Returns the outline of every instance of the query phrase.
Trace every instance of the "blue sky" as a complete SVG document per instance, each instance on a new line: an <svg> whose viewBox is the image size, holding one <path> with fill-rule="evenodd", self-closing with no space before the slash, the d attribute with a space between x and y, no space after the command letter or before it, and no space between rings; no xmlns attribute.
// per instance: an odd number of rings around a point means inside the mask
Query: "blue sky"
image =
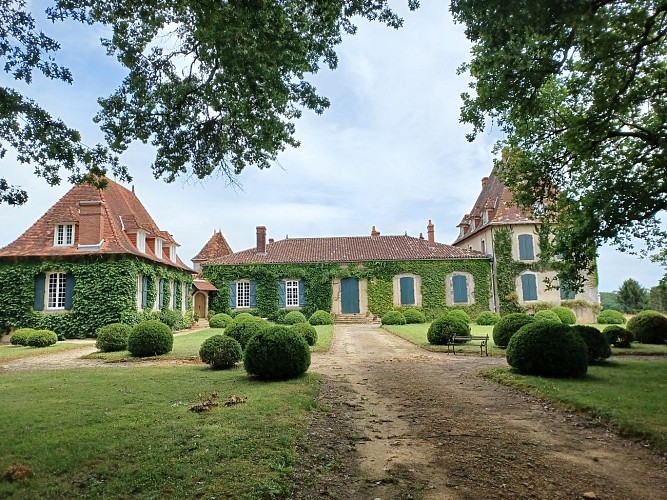
<svg viewBox="0 0 667 500"><path fill-rule="evenodd" d="M300 148L286 150L271 169L263 171L250 167L238 177L243 189L230 188L224 178L215 176L203 182L183 178L170 185L154 179L149 167L153 157L152 148L136 143L120 158L130 168L136 193L161 228L172 233L181 246L178 252L187 263L218 228L235 251L255 246L255 226L265 225L271 238L368 235L373 225L383 234L425 234L429 218L434 221L437 241L450 244L457 235L456 225L472 205L481 187L480 180L492 170L492 147L499 135L492 127L470 144L464 138L470 127L459 123L460 94L467 89L468 76L455 74L457 67L469 57L469 46L461 27L453 24L445 2L425 2L419 10L410 14L402 0L395 5L405 18L405 25L400 31L360 20L357 35L345 37L339 49L339 67L334 72L324 69L311 79L321 93L330 98L332 105L321 117L307 111L296 124ZM48 110L83 132L84 141L92 145L104 139L91 118L97 110L96 98L111 93L125 74L115 60L106 56L98 41L103 33L93 28L71 24L46 26L46 31L63 43L58 61L73 70L75 82L72 86L38 80L23 90L44 105ZM34 176L30 166L19 165L10 154L0 161L3 177L28 189L31 200L23 207L0 206L0 247L12 242L71 187L66 181L54 188ZM633 277L646 287L654 286L664 273L661 267L603 246L599 260L600 291L614 291L626 278ZM10 84L2 72L3 84Z"/></svg>

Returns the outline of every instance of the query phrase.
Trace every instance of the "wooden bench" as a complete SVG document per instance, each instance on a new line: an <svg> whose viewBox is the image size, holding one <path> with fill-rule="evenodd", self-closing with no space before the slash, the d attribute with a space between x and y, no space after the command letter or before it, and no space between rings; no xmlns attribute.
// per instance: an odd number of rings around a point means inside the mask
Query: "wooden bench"
<svg viewBox="0 0 667 500"><path fill-rule="evenodd" d="M488 342L489 336L468 336L454 335L447 343L447 352L450 352L449 349L451 345L452 351L455 355L455 346L460 345L465 342L476 340L481 341L479 346L480 348L480 357L485 353L488 357Z"/></svg>

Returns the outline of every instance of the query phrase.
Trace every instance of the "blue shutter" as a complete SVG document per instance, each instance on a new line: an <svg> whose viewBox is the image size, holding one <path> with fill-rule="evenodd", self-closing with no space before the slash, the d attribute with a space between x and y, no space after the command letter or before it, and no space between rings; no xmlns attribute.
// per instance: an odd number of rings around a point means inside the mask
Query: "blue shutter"
<svg viewBox="0 0 667 500"><path fill-rule="evenodd" d="M300 307L304 307L306 305L305 284L303 280L299 280L298 282L299 290L299 303Z"/></svg>
<svg viewBox="0 0 667 500"><path fill-rule="evenodd" d="M534 260L533 238L532 235L519 235L518 239L519 243L519 260Z"/></svg>
<svg viewBox="0 0 667 500"><path fill-rule="evenodd" d="M467 285L467 281L466 276L460 275L456 275L452 277L453 285L453 299L454 303L468 303Z"/></svg>
<svg viewBox="0 0 667 500"><path fill-rule="evenodd" d="M64 310L71 310L73 305L74 290L75 286L75 281L74 277L72 273L67 273L65 283L65 293Z"/></svg>
<svg viewBox="0 0 667 500"><path fill-rule="evenodd" d="M256 282L254 281L250 281L249 287L250 297L250 307L255 309L256 305Z"/></svg>
<svg viewBox="0 0 667 500"><path fill-rule="evenodd" d="M40 311L44 309L45 282L46 277L44 273L40 273L35 276L34 283L34 309Z"/></svg>
<svg viewBox="0 0 667 500"><path fill-rule="evenodd" d="M526 301L533 300L537 300L537 291L536 276L533 274L525 274L521 276L523 300Z"/></svg>
<svg viewBox="0 0 667 500"><path fill-rule="evenodd" d="M414 279L411 277L400 277L400 301L401 305L415 305L414 283Z"/></svg>
<svg viewBox="0 0 667 500"><path fill-rule="evenodd" d="M143 276L142 294L141 305L142 309L144 309L147 307L148 287L148 276Z"/></svg>
<svg viewBox="0 0 667 500"><path fill-rule="evenodd" d="M163 309L164 299L164 281L163 279L159 279L159 291L158 289L159 294L159 298L158 305L159 309Z"/></svg>
<svg viewBox="0 0 667 500"><path fill-rule="evenodd" d="M284 280L280 280L279 283L279 307L282 308L286 307L286 283Z"/></svg>
<svg viewBox="0 0 667 500"><path fill-rule="evenodd" d="M177 299L178 291L180 287L180 283L176 280L174 280L173 285L173 299L172 304L173 302L173 308L176 309L177 305Z"/></svg>
<svg viewBox="0 0 667 500"><path fill-rule="evenodd" d="M230 281L229 286L229 305L230 309L235 309L236 307L236 282L234 281Z"/></svg>

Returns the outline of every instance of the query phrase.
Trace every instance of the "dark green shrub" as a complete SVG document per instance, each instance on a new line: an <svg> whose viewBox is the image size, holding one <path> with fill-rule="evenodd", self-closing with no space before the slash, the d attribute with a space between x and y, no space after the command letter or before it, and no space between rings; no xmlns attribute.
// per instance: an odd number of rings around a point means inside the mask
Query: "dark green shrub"
<svg viewBox="0 0 667 500"><path fill-rule="evenodd" d="M173 330L177 328L182 321L182 314L180 311L176 311L172 309L168 309L164 308L159 313L159 320L168 326Z"/></svg>
<svg viewBox="0 0 667 500"><path fill-rule="evenodd" d="M444 315L447 316L457 318L469 324L471 321L470 317L467 312L461 309L453 309L449 311Z"/></svg>
<svg viewBox="0 0 667 500"><path fill-rule="evenodd" d="M290 327L295 331L302 335L306 341L309 346L313 346L316 344L318 336L317 331L314 327L307 323L298 323Z"/></svg>
<svg viewBox="0 0 667 500"><path fill-rule="evenodd" d="M251 337L270 326L268 322L260 318L248 315L249 316L238 316L225 328L225 335L233 338L238 341L242 348L245 349L247 343Z"/></svg>
<svg viewBox="0 0 667 500"><path fill-rule="evenodd" d="M407 324L421 324L426 322L426 318L423 312L417 309L412 308L408 308L403 311L403 314Z"/></svg>
<svg viewBox="0 0 667 500"><path fill-rule="evenodd" d="M581 377L586 374L588 366L588 350L586 344L580 335L575 332L571 326L547 321L534 321L523 326L512 336L507 346L507 360L508 364L523 374L531 374L552 377Z"/></svg>
<svg viewBox="0 0 667 500"><path fill-rule="evenodd" d="M550 309L550 311L554 312L559 318L561 322L565 324L572 325L576 323L576 316L573 310L567 307L561 306L557 306Z"/></svg>
<svg viewBox="0 0 667 500"><path fill-rule="evenodd" d="M399 311L393 311L393 310L385 313L382 317L381 324L384 325L406 325L406 317Z"/></svg>
<svg viewBox="0 0 667 500"><path fill-rule="evenodd" d="M309 319L309 323L314 326L321 325L329 325L333 324L333 319L332 315L328 312L323 310L317 310L311 315Z"/></svg>
<svg viewBox="0 0 667 500"><path fill-rule="evenodd" d="M618 325L608 325L602 332L607 336L609 343L614 345L615 347L624 348L631 348L631 343L635 341L634 335L626 329Z"/></svg>
<svg viewBox="0 0 667 500"><path fill-rule="evenodd" d="M214 316L217 314L215 310L209 309L207 312L207 319L209 320Z"/></svg>
<svg viewBox="0 0 667 500"><path fill-rule="evenodd" d="M97 335L96 344L97 349L103 352L123 351L127 349L127 340L132 329L129 325L118 323L113 323L100 328Z"/></svg>
<svg viewBox="0 0 667 500"><path fill-rule="evenodd" d="M231 314L234 320L235 319L252 318L257 317L247 312L240 312L236 311Z"/></svg>
<svg viewBox="0 0 667 500"><path fill-rule="evenodd" d="M484 326L485 325L495 325L500 319L500 315L494 312L490 311L482 311L476 319L476 324Z"/></svg>
<svg viewBox="0 0 667 500"><path fill-rule="evenodd" d="M299 323L306 323L307 319L303 313L299 311L289 311L283 319L283 323L287 325L293 325Z"/></svg>
<svg viewBox="0 0 667 500"><path fill-rule="evenodd" d="M15 331L12 335L9 342L13 345L17 345L26 346L28 345L28 339L36 330L32 328L20 328Z"/></svg>
<svg viewBox="0 0 667 500"><path fill-rule="evenodd" d="M667 317L659 312L651 310L645 310L632 317L628 322L626 327L634 336L637 341L646 344L663 344L667 339Z"/></svg>
<svg viewBox="0 0 667 500"><path fill-rule="evenodd" d="M216 314L209 319L209 326L212 328L226 328L234 319L229 315L224 313Z"/></svg>
<svg viewBox="0 0 667 500"><path fill-rule="evenodd" d="M236 363L242 359L242 348L238 341L231 337L224 335L217 334L210 337L204 341L200 347L199 354L202 361L210 365L214 369L226 369L234 367Z"/></svg>
<svg viewBox="0 0 667 500"><path fill-rule="evenodd" d="M602 361L611 356L611 350L607 335L603 333L596 328L584 325L576 325L572 327L575 332L579 334L587 345L588 357L588 363L590 364Z"/></svg>
<svg viewBox="0 0 667 500"><path fill-rule="evenodd" d="M235 319L240 316L242 317L246 317L250 316L255 317L260 317L259 311L256 309L242 309L240 310L235 310L231 311L230 315Z"/></svg>
<svg viewBox="0 0 667 500"><path fill-rule="evenodd" d="M536 318L523 313L512 313L501 317L499 321L494 325L493 334L493 338L495 345L501 348L506 348L512 336L522 327L527 324L534 322Z"/></svg>
<svg viewBox="0 0 667 500"><path fill-rule="evenodd" d="M170 352L173 347L173 335L171 329L165 324L159 321L154 320L150 320L139 323L133 328L128 337L127 344L127 349L133 356L138 357L158 356Z"/></svg>
<svg viewBox="0 0 667 500"><path fill-rule="evenodd" d="M455 335L461 335L465 336L470 334L470 325L455 315L446 314L432 322L427 333L427 338L429 343L435 345L444 345Z"/></svg>
<svg viewBox="0 0 667 500"><path fill-rule="evenodd" d="M603 310L598 316L596 321L600 324L623 324L627 321L621 312L613 310Z"/></svg>
<svg viewBox="0 0 667 500"><path fill-rule="evenodd" d="M27 346L38 347L45 347L56 344L58 340L57 334L50 330L36 330L28 336L27 341Z"/></svg>
<svg viewBox="0 0 667 500"><path fill-rule="evenodd" d="M244 366L249 375L268 380L279 380L292 378L304 374L310 365L310 349L303 336L293 329L280 326L274 326L260 331L249 340L244 352Z"/></svg>
<svg viewBox="0 0 667 500"><path fill-rule="evenodd" d="M541 310L536 312L534 316L535 320L544 321L549 321L558 323L562 323L561 319L556 313L551 310Z"/></svg>

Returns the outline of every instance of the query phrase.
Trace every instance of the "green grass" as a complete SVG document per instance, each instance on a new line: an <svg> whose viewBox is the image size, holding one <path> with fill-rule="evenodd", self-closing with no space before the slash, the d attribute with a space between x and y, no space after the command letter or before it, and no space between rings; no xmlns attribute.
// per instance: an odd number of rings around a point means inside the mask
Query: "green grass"
<svg viewBox="0 0 667 500"><path fill-rule="evenodd" d="M630 348L620 348L612 347L612 355L667 355L667 345L647 344L643 344L634 342ZM602 331L610 325L604 324L588 324L585 326L592 326ZM617 325L625 328L626 325Z"/></svg>
<svg viewBox="0 0 667 500"><path fill-rule="evenodd" d="M430 344L427 339L427 333L430 323L422 324L394 325L382 325L384 329L400 337L425 349L436 352L447 352L447 346L440 346ZM504 356L504 350L495 346L492 336L493 326L483 326L475 324L470 324L471 330L471 335L489 335L488 346L488 351L489 355L500 356ZM456 346L456 352L475 354L479 355L480 349L479 345L481 341L472 341L466 344Z"/></svg>
<svg viewBox="0 0 667 500"><path fill-rule="evenodd" d="M590 365L585 379L560 379L518 375L508 368L496 368L484 370L482 375L502 384L522 389L539 397L558 402L565 406L606 420L626 434L648 440L663 452L667 450L667 362L660 360L625 360L619 359L600 365Z"/></svg>
<svg viewBox="0 0 667 500"><path fill-rule="evenodd" d="M92 344L70 343L58 342L51 346L40 348L19 346L7 345L0 345L0 361L9 361L29 357L55 353L75 349L79 349L83 347L88 347Z"/></svg>
<svg viewBox="0 0 667 500"><path fill-rule="evenodd" d="M333 325L319 325L315 327L318 333L318 339L316 344L312 348L312 352L324 352L329 351L331 345L333 334Z"/></svg>
<svg viewBox="0 0 667 500"><path fill-rule="evenodd" d="M6 373L0 379L0 422L0 498L209 498L248 498L289 497L289 475L296 460L295 443L304 433L317 390L316 375L308 375L292 381L265 383L249 380L242 368L225 371L214 371L206 367L189 365L180 367L113 368L43 372ZM248 402L228 407L221 405L201 414L189 410L200 394L209 395L218 390L221 403L232 395L247 397ZM34 474L30 479L10 482L1 478L6 468L19 463L31 468Z"/></svg>

